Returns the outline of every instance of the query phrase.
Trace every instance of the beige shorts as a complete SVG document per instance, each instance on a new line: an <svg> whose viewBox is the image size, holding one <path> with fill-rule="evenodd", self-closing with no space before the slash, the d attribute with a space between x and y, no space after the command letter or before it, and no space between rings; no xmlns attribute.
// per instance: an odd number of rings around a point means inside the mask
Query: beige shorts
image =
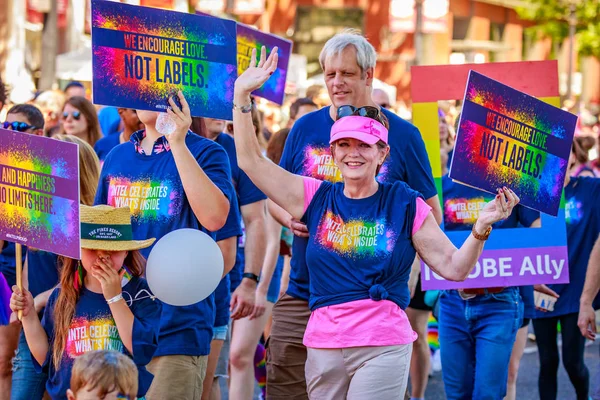
<svg viewBox="0 0 600 400"><path fill-rule="evenodd" d="M306 366L306 379L309 399L320 400L337 400L341 399L354 400L372 399L383 400L401 400L405 398L413 343L404 345L372 347L361 347L337 349L319 349L309 348Z"/></svg>
<svg viewBox="0 0 600 400"><path fill-rule="evenodd" d="M208 356L198 356L171 355L156 357L147 365L147 370L153 374L154 378L151 386L145 397L148 400L164 400L168 399L187 400L200 400L202 395L203 383L206 373Z"/></svg>

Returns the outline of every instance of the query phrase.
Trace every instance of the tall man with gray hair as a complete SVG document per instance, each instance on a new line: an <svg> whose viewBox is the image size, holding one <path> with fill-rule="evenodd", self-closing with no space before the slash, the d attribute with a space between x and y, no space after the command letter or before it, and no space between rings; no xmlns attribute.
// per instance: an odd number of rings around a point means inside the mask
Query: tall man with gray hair
<svg viewBox="0 0 600 400"><path fill-rule="evenodd" d="M325 44L319 58L332 106L305 115L296 122L288 137L280 163L282 167L293 173L333 182L342 181L340 171L333 161L329 145L330 131L336 119L349 115L376 116L380 114L389 121L389 142L391 151L378 176L380 182L404 181L414 189L422 193L431 207L437 220L441 222L441 210L424 143L416 127L374 103L371 97L377 55L374 48L359 32L347 30L336 35ZM309 279L305 256L307 241L307 228L299 221L293 220L289 214L270 202L270 211L282 224L291 228L295 234L292 251L292 268L287 292L278 301L273 310L273 324L267 350L267 400L296 400L308 398L304 367L307 355L303 339L310 312L308 305L309 293Z"/></svg>

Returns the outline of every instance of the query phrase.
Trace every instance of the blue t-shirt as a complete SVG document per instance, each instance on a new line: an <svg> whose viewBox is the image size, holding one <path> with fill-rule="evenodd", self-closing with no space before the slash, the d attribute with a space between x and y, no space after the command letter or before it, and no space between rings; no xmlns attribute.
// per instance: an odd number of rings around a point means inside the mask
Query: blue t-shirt
<svg viewBox="0 0 600 400"><path fill-rule="evenodd" d="M237 251L235 264L229 275L230 277L230 291L234 292L241 283L244 269L245 265L245 248L238 246Z"/></svg>
<svg viewBox="0 0 600 400"><path fill-rule="evenodd" d="M240 207L254 203L262 200L266 200L267 196L254 184L243 170L239 168L237 158L234 138L227 134L221 132L215 139L226 151L229 157L233 182L236 191L239 204ZM243 255L245 240L245 232L242 225L240 237L240 247L237 252L236 262L230 274L230 292L232 292L239 286L244 269Z"/></svg>
<svg viewBox="0 0 600 400"><path fill-rule="evenodd" d="M120 133L116 134L107 135L96 142L94 149L101 163L103 162L108 154L112 149L120 144Z"/></svg>
<svg viewBox="0 0 600 400"><path fill-rule="evenodd" d="M103 294L91 292L85 288L81 291L69 331L64 353L59 370L56 370L52 360L52 349L54 341L54 323L55 305L61 288L54 289L50 297L42 321L42 325L49 339L50 347L46 360L41 367L32 356L34 365L38 371L43 370L49 374L49 378L46 384L46 389L53 400L59 400L66 399L66 392L70 385L71 374L74 358L90 351L97 350L113 350L118 351L131 357L138 368L138 397L144 396L151 384L153 377L145 368L154 355L158 344L158 329L161 312L161 302L147 297L150 291L145 279L133 277L123 288L123 295L125 299L137 298L138 299L128 304L134 316L132 340L133 350L133 357L122 343L116 324Z"/></svg>
<svg viewBox="0 0 600 400"><path fill-rule="evenodd" d="M534 293L534 289L532 285L528 286L520 286L519 291L522 300L524 304L524 313L523 318L531 319L535 317L535 308Z"/></svg>
<svg viewBox="0 0 600 400"><path fill-rule="evenodd" d="M29 249L27 256L28 270L28 276L29 290L34 297L46 291L51 289L57 285L59 281L59 275L58 271L59 266L58 255L41 250L33 249Z"/></svg>
<svg viewBox="0 0 600 400"><path fill-rule="evenodd" d="M11 287L16 284L16 264L15 243L12 242L4 241L4 247L0 253L0 271L4 276L10 288ZM27 251L27 247L22 246L22 261L24 264Z"/></svg>
<svg viewBox="0 0 600 400"><path fill-rule="evenodd" d="M582 293L591 251L600 233L600 179L588 177L572 177L564 190L565 200L565 214L567 229L567 239L569 266L569 284L552 284L548 286L560 295L556 302L552 312L544 312L536 311L536 318L559 316L578 312L580 297ZM600 295L596 299L597 306Z"/></svg>
<svg viewBox="0 0 600 400"><path fill-rule="evenodd" d="M98 118L101 130L104 136L114 135L118 133L121 122L121 118L116 107L103 107L98 113Z"/></svg>
<svg viewBox="0 0 600 400"><path fill-rule="evenodd" d="M231 272L222 278L214 293L215 301L215 321L213 326L216 327L227 325L230 317L230 287L231 283L230 276ZM233 196L231 199L230 210L225 224L216 234L215 240L218 242L233 237L237 237L242 234L241 223L240 225L241 216L237 198L237 196Z"/></svg>
<svg viewBox="0 0 600 400"><path fill-rule="evenodd" d="M266 200L267 196L259 190L244 171L240 169L238 164L234 139L230 135L222 133L216 137L215 142L221 145L225 150L229 158L231 169L231 174L233 182L239 201L239 206L241 207L262 200Z"/></svg>
<svg viewBox="0 0 600 400"><path fill-rule="evenodd" d="M494 195L477 189L454 182L446 174L442 179L443 201L443 226L445 231L471 230L478 217L480 212L488 202L493 201L495 197ZM519 204L513 210L510 216L506 219L498 222L492 226L496 229L506 228L529 227L537 219L541 217L539 212L525 207Z"/></svg>
<svg viewBox="0 0 600 400"><path fill-rule="evenodd" d="M131 141L114 148L107 157L103 166L95 203L106 204L117 207L130 206L134 239L140 240L155 237L157 241L169 232L185 228L200 229L215 238L215 234L203 228L193 212L186 195L171 151L166 150L146 155L137 152L135 144ZM214 295L191 306L176 307L164 304L162 310L159 346L155 356L174 355L184 355L199 356L209 354L215 313ZM231 200L233 194L228 157L224 150L213 142L190 132L186 138L186 145L203 170L215 185ZM142 250L143 256L148 257L151 248ZM176 273L177 266L172 266Z"/></svg>
<svg viewBox="0 0 600 400"><path fill-rule="evenodd" d="M306 259L311 277L309 306L312 310L322 307L370 298L375 301L388 299L405 309L411 299L407 283L416 252L412 243L412 230L416 209L416 199L421 195L403 182L398 181L392 184L381 183L376 193L364 199L349 199L343 193L344 183L323 182L315 194L303 217L310 235L306 253Z"/></svg>
<svg viewBox="0 0 600 400"><path fill-rule="evenodd" d="M339 169L335 166L330 151L330 132L334 122L329 114L329 106L308 114L296 121L287 139L280 163L282 167L292 173L332 182L340 182L342 178ZM385 109L382 111L389 120L389 135L390 155L382 167L378 178L380 182L404 181L412 188L420 193L427 199L437 195L427 152L418 128ZM290 279L287 294L298 299L309 300L309 277L305 258L307 238L294 237L292 252Z"/></svg>
<svg viewBox="0 0 600 400"><path fill-rule="evenodd" d="M214 292L215 302L215 318L214 327L220 327L228 324L230 315L230 274L226 274L222 279ZM241 216L237 196L233 196L231 199L230 210L225 224L216 234L215 240L218 242L233 237L237 237L242 234L241 223L240 225Z"/></svg>

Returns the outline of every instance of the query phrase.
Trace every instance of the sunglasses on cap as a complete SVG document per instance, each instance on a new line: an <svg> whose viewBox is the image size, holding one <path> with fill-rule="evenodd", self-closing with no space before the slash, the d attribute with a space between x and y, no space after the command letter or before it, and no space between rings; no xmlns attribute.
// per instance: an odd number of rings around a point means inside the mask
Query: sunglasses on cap
<svg viewBox="0 0 600 400"><path fill-rule="evenodd" d="M73 115L72 116L75 120L79 120L81 116L81 112L79 111L74 111L70 113L68 112L63 112L62 117L65 121L69 116L69 115Z"/></svg>
<svg viewBox="0 0 600 400"><path fill-rule="evenodd" d="M25 132L30 129L37 129L37 127L28 124L23 122L5 122L1 124L4 129L9 129L15 131L21 132Z"/></svg>
<svg viewBox="0 0 600 400"><path fill-rule="evenodd" d="M380 112L377 107L369 106L360 107L358 108L351 105L342 105L337 110L337 116L336 120L340 120L338 119L349 116L359 116L371 118L381 122L380 117Z"/></svg>

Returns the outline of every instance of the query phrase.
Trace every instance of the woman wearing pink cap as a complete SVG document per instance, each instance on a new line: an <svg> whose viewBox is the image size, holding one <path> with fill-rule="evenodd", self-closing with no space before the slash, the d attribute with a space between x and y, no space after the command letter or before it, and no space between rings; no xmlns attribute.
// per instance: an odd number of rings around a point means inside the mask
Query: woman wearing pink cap
<svg viewBox="0 0 600 400"><path fill-rule="evenodd" d="M234 114L235 136L239 165L262 191L294 217L306 223L310 236L306 257L310 275L310 307L312 312L304 338L308 353L306 372L309 398L314 399L399 399L406 390L412 343L416 338L404 310L409 302L408 276L416 253L437 273L447 279L457 281L466 279L477 260L494 223L509 216L519 199L513 192L505 188L482 210L471 234L460 249L456 249L440 229L421 195L401 182L390 184L378 183L375 178L389 153L388 132L376 107L340 107L330 135L331 153L344 181L336 184L291 174L263 157L252 130L250 93L261 86L277 68L277 48L267 58L264 46L257 68L255 51L250 66L236 81L234 96Z"/></svg>

